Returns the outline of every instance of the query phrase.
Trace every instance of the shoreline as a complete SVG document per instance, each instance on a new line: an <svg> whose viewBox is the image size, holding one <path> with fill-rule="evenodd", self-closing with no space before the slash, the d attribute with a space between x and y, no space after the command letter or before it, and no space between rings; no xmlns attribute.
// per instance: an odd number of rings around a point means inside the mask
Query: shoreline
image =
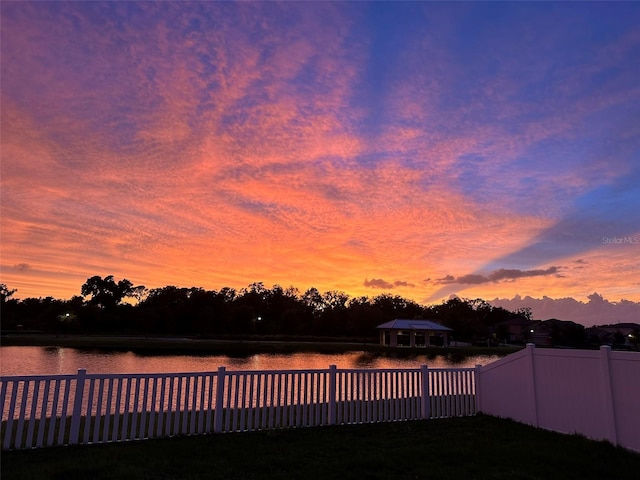
<svg viewBox="0 0 640 480"><path fill-rule="evenodd" d="M0 336L0 346L27 346L60 347L121 351L129 351L163 354L190 353L233 354L310 352L325 353L338 353L352 351L362 351L374 353L390 353L398 355L451 355L464 357L478 355L493 355L504 356L524 348L524 346L510 346L488 347L481 346L459 347L434 347L420 348L398 347L394 348L382 346L376 343L348 340L291 339L281 338L276 339L254 338L233 338L215 339L205 338L110 335L79 335L31 334L11 333Z"/></svg>

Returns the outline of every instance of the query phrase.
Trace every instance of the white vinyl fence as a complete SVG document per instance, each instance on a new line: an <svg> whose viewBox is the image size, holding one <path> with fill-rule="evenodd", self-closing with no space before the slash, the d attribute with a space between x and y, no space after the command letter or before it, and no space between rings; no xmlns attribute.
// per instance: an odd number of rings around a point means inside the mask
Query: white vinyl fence
<svg viewBox="0 0 640 480"><path fill-rule="evenodd" d="M222 366L216 372L140 374L89 374L84 369L73 375L0 377L0 410L2 414L2 428L0 435L3 450L41 447L68 444L101 443L178 435L341 424L367 423L471 415L476 413L475 384L475 368L429 369L425 366L413 369L341 369L332 366L324 370L228 371Z"/></svg>
<svg viewBox="0 0 640 480"><path fill-rule="evenodd" d="M634 451L640 451L640 352L611 351L611 347L603 346L599 351L548 349L537 349L529 343L526 349L479 368L476 373L478 410L483 413L512 419L534 426L563 433L578 433L592 439L608 441Z"/></svg>

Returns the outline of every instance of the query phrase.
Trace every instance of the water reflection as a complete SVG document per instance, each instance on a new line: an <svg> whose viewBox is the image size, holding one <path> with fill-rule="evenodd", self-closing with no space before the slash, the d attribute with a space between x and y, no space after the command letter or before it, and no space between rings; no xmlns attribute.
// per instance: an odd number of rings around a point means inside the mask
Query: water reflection
<svg viewBox="0 0 640 480"><path fill-rule="evenodd" d="M376 366L378 356L370 352L363 352L355 357L355 367L360 368L375 368Z"/></svg>
<svg viewBox="0 0 640 480"><path fill-rule="evenodd" d="M431 368L464 367L487 364L500 358L492 355L466 357L461 355L451 354L445 356L420 354L405 352L389 352L379 353L356 351L333 354L308 352L290 353L261 353L241 356L215 355L152 355L129 352L91 349L82 350L58 347L0 347L0 374L5 376L19 375L71 374L84 367L89 373L152 373L175 372L213 372L220 366L224 366L229 370L293 370L326 369L331 364L343 369L356 368L414 368L426 363Z"/></svg>

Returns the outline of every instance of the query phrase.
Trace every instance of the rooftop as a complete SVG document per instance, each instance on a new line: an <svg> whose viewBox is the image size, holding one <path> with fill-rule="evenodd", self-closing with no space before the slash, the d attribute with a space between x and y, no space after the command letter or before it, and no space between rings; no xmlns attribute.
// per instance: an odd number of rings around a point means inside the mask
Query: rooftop
<svg viewBox="0 0 640 480"><path fill-rule="evenodd" d="M442 331L452 331L451 329L435 322L430 320L395 319L377 326L378 329L386 329L409 330L419 330Z"/></svg>

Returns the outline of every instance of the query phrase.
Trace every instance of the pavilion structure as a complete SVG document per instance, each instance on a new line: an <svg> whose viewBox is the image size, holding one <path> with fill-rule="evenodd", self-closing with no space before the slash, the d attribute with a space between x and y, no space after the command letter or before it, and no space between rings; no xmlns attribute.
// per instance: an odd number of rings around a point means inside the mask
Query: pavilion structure
<svg viewBox="0 0 640 480"><path fill-rule="evenodd" d="M431 346L449 346L449 335L453 330L430 320L395 319L377 326L377 328L380 332L380 344L384 346L393 347L425 348Z"/></svg>

